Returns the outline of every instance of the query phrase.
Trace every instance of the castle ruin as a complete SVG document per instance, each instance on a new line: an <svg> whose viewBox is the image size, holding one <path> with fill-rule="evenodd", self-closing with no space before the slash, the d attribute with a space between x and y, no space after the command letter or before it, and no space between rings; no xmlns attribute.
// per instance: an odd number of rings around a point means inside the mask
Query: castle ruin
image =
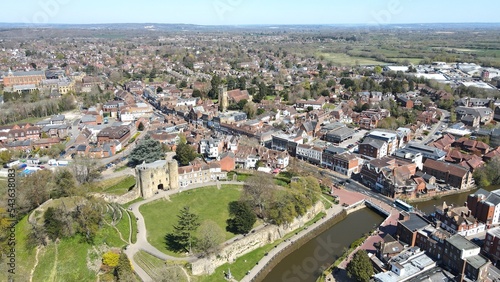
<svg viewBox="0 0 500 282"><path fill-rule="evenodd" d="M140 196L146 199L152 197L160 190L176 190L179 188L178 165L176 160L160 160L152 163L144 163L135 167L136 181L136 187L140 192Z"/></svg>

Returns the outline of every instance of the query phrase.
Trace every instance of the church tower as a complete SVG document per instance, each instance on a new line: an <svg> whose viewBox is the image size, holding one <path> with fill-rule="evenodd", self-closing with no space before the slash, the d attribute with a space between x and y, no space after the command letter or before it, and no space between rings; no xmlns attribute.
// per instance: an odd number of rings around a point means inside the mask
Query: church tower
<svg viewBox="0 0 500 282"><path fill-rule="evenodd" d="M227 87L223 86L220 86L219 89L219 93L218 97L219 103L219 111L224 112L226 112L229 104L228 100Z"/></svg>

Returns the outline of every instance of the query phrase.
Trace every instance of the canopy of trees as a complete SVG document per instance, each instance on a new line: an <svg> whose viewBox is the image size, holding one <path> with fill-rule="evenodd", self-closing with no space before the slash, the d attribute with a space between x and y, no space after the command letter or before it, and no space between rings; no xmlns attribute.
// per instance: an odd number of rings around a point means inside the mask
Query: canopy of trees
<svg viewBox="0 0 500 282"><path fill-rule="evenodd" d="M318 201L321 190L317 179L311 176L299 179L296 183L292 183L289 189L285 189L279 188L274 184L272 176L267 174L257 174L248 178L244 187L242 197L242 201L246 201L255 212L257 216L272 224L281 225L286 225L292 222L296 216L304 215L307 210Z"/></svg>
<svg viewBox="0 0 500 282"><path fill-rule="evenodd" d="M247 202L239 201L234 201L229 204L229 212L232 217L227 220L227 230L235 234L244 234L249 233L255 223L257 218L254 212L250 206Z"/></svg>
<svg viewBox="0 0 500 282"><path fill-rule="evenodd" d="M153 140L148 134L144 139L140 141L138 145L132 151L129 156L129 159L132 165L137 165L143 163L143 162L150 163L164 158L164 154L160 142Z"/></svg>
<svg viewBox="0 0 500 282"><path fill-rule="evenodd" d="M361 282L368 282L374 273L373 267L368 256L367 252L364 250L360 250L356 252L352 259L347 266L347 272L348 276L356 281Z"/></svg>

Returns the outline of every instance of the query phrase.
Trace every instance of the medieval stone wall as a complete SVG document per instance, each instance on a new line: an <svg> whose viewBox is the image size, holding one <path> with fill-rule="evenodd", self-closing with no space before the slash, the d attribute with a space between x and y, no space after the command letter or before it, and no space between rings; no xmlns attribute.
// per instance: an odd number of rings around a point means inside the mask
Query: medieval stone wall
<svg viewBox="0 0 500 282"><path fill-rule="evenodd" d="M268 225L257 231L239 239L231 241L222 247L216 256L214 255L207 258L200 259L192 264L192 271L193 275L198 275L211 274L215 272L215 269L228 262L233 262L238 258L256 249L271 243L285 236L285 235L302 226L325 209L323 202L319 202L309 210L304 216L296 218L292 223L285 227L282 226Z"/></svg>

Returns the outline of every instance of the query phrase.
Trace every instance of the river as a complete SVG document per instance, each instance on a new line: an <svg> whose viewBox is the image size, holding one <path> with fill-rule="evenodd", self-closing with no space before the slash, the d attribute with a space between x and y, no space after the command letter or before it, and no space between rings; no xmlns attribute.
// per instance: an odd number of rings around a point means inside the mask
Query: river
<svg viewBox="0 0 500 282"><path fill-rule="evenodd" d="M330 229L322 233L286 257L264 278L263 282L315 282L322 272L334 262L352 242L371 230L382 222L383 218L374 212L368 209L363 209L359 211L351 214L344 220L331 227ZM472 194L477 191L471 191L463 193L447 196L423 202L412 204L415 208L427 214L435 212L435 206L440 205L445 202L449 205L461 206L466 202L468 195ZM491 186L485 190L492 191L500 188L500 186ZM329 255L325 255L327 250Z"/></svg>
<svg viewBox="0 0 500 282"><path fill-rule="evenodd" d="M349 215L346 219L338 223L316 237L286 257L264 278L263 282L292 282L296 281L305 282L315 282L322 272L334 262L352 242L358 239L368 232L372 230L382 222L383 218L376 213L368 209L363 209Z"/></svg>
<svg viewBox="0 0 500 282"><path fill-rule="evenodd" d="M415 203L412 204L415 208L427 214L433 213L435 210L435 206L441 206L445 201L448 205L452 204L455 206L463 206L467 199L468 195L473 194L478 190L473 190L475 191L471 191L459 194L451 195L442 197L437 199L433 199L425 202ZM500 186L490 186L484 190L491 191L495 190L500 189Z"/></svg>

